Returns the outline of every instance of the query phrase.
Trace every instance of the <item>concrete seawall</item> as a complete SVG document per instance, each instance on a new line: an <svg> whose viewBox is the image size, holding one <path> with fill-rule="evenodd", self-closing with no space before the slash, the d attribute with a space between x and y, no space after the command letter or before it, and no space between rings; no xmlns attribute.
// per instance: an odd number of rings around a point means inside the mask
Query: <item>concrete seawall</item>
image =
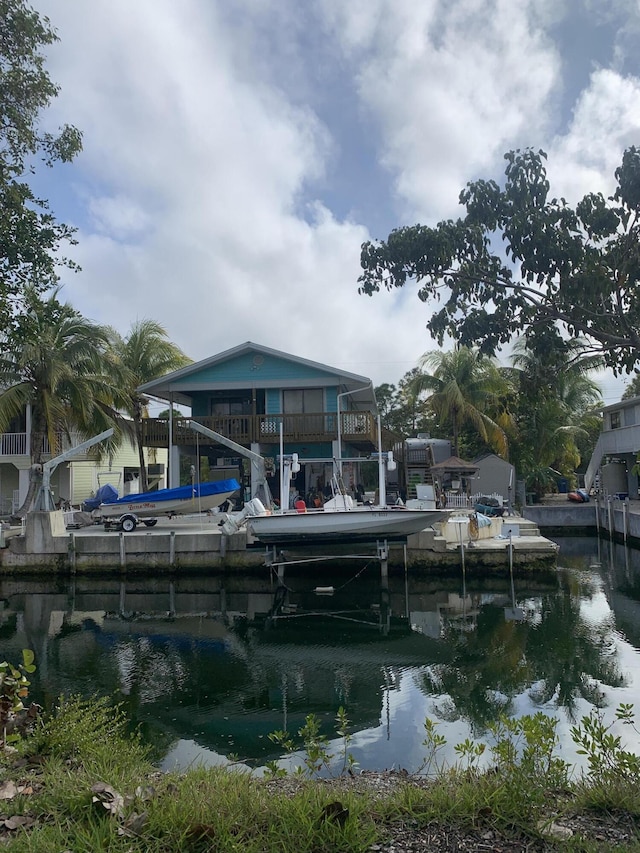
<svg viewBox="0 0 640 853"><path fill-rule="evenodd" d="M186 573L190 571L216 573L238 573L263 570L275 559L293 563L299 556L294 547L278 548L277 556L269 549L249 541L245 529L231 536L223 535L214 517L199 519L161 519L155 527L128 533L104 530L95 526L74 530L61 529L52 512L28 520L26 535L13 535L0 550L0 575L52 573L102 574L135 573ZM482 531L477 541L465 541L464 554L466 568L484 575L502 574L512 566L519 572L556 569L557 546L540 536L536 526L522 518L509 517L510 526L518 531L512 541L500 534L502 527L492 526L485 536ZM406 545L389 542L388 569L397 572L408 569L433 575L456 572L462 564L461 545L431 528L409 537ZM377 559L376 543L361 546L325 545L304 549L305 556L323 557L338 565L341 556Z"/></svg>
<svg viewBox="0 0 640 853"><path fill-rule="evenodd" d="M640 501L620 500L611 497L596 499L586 504L556 503L549 505L536 505L524 507L522 515L536 524L543 535L571 535L577 532L586 535L605 535L621 541L628 541L636 546L640 546Z"/></svg>

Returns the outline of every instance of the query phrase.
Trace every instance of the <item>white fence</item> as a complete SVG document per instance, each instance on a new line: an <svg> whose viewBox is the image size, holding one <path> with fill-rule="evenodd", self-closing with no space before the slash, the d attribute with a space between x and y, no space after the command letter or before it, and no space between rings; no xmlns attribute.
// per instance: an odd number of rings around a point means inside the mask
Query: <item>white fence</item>
<svg viewBox="0 0 640 853"><path fill-rule="evenodd" d="M490 495L480 494L469 496L452 492L445 492L446 504L446 509L455 508L473 508L476 503L483 497L489 497L499 501L499 506L504 506L504 497L495 493Z"/></svg>

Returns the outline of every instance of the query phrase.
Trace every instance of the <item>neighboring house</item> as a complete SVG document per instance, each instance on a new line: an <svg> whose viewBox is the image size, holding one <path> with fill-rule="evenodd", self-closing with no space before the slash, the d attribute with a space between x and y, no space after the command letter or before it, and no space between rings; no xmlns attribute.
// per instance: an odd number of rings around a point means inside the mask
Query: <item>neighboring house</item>
<svg viewBox="0 0 640 853"><path fill-rule="evenodd" d="M298 453L301 468L295 480L295 489L305 497L323 491L326 495L341 458L344 486L355 491L359 482L360 463L378 449L377 408L371 379L250 342L238 346L147 383L139 388L140 393L190 408L192 419L265 458L273 460L275 476L268 478L273 497L279 497L278 461L281 447L284 454ZM144 421L144 446L170 448L170 486L178 486L192 464L203 477L243 476L244 498L253 493L247 466L234 451L188 428L185 417L169 419L149 419Z"/></svg>
<svg viewBox="0 0 640 853"><path fill-rule="evenodd" d="M590 460L585 476L585 488L589 490L596 485L604 495L623 495L637 499L639 492L638 476L634 471L640 450L640 397L634 397L603 408L603 418L602 431Z"/></svg>
<svg viewBox="0 0 640 853"><path fill-rule="evenodd" d="M76 458L60 464L54 471L51 478L54 500L68 502L74 506L78 506L95 492L98 487L108 482L116 487L121 495L137 491L137 482L139 467L137 450L127 440L112 457L99 460L95 459L95 448L90 449ZM0 515L9 515L17 510L27 495L31 460L29 453L31 420L28 406L23 415L13 421L11 430L0 435ZM147 453L151 479L161 487L165 486L166 450ZM73 445L81 443L81 439L71 443L65 438L61 438L61 452L67 450ZM45 462L51 455L45 454Z"/></svg>

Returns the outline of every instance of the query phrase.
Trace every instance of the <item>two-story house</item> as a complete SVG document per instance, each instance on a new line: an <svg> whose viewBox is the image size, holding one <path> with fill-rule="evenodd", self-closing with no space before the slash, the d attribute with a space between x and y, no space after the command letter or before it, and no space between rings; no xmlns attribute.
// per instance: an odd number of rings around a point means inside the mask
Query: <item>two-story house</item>
<svg viewBox="0 0 640 853"><path fill-rule="evenodd" d="M597 484L601 492L608 495L628 496L635 499L639 497L639 479L636 470L636 463L640 453L640 397L634 397L603 408L603 419L602 430L585 475L585 487L588 489Z"/></svg>
<svg viewBox="0 0 640 853"><path fill-rule="evenodd" d="M341 467L344 485L357 492L362 462L378 449L377 407L371 379L250 342L246 342L145 384L139 388L140 393L168 402L170 412L175 405L189 407L192 419L221 435L273 462L274 475L269 483L273 496L279 499L279 455L298 453L300 467L294 487L306 499L329 488L332 475ZM193 465L203 478L244 477L245 497L252 493L248 467L232 450L189 428L187 418L148 418L144 424L144 446L169 448L169 483L176 487Z"/></svg>

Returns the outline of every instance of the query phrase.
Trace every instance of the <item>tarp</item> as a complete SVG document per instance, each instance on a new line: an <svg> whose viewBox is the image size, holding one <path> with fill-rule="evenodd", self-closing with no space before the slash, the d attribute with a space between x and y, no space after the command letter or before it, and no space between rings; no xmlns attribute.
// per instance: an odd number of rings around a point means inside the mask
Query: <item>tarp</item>
<svg viewBox="0 0 640 853"><path fill-rule="evenodd" d="M84 502L84 507L87 512L95 509L102 503L108 503L115 502L118 498L118 490L112 485L107 483L97 489L94 497L86 499Z"/></svg>

